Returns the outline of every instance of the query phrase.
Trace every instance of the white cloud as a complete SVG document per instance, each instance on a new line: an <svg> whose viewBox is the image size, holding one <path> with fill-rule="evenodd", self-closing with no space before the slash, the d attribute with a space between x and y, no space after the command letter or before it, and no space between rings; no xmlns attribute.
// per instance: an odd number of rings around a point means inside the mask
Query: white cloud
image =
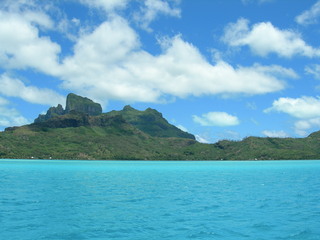
<svg viewBox="0 0 320 240"><path fill-rule="evenodd" d="M311 129L311 128L315 127L319 128L320 126L320 117L316 118L306 119L300 120L295 122L294 126L295 130L296 133L301 136L306 136L307 134L307 130Z"/></svg>
<svg viewBox="0 0 320 240"><path fill-rule="evenodd" d="M38 24L45 18L44 15L39 15L30 12L26 14L22 15L0 11L0 65L5 68L12 69L19 69L32 68L48 74L52 74L56 73L58 66L58 55L60 52L60 47L58 44L54 43L47 37L39 36L39 30L33 23L35 20Z"/></svg>
<svg viewBox="0 0 320 240"><path fill-rule="evenodd" d="M250 67L239 66L235 68L224 61L218 61L214 66L206 60L195 46L182 40L181 36L176 36L172 38L164 38L159 41L163 51L155 56L141 49L139 38L135 31L131 28L126 20L118 16L103 23L92 32L81 36L74 47L74 54L63 60L60 77L63 81L63 87L98 100L114 99L128 101L159 102L170 96L183 98L191 95L195 96L219 94L224 95L242 94L247 95L263 94L281 90L286 87L283 79L297 77L293 70L274 65L268 66L254 65Z"/></svg>
<svg viewBox="0 0 320 240"><path fill-rule="evenodd" d="M273 102L273 106L265 110L265 112L269 112L274 111L286 113L294 117L299 119L294 124L294 129L297 134L301 136L305 136L308 130L314 127L320 127L320 99L318 96L317 98L313 97L307 97L306 96L299 98L281 98Z"/></svg>
<svg viewBox="0 0 320 240"><path fill-rule="evenodd" d="M47 13L54 8L53 4L49 1L33 0L14 0L16 1L8 0L2 0L0 6L1 12L17 16L18 16L26 22L30 24L35 25L41 28L41 30L46 30L50 29L50 30L54 29L55 23Z"/></svg>
<svg viewBox="0 0 320 240"><path fill-rule="evenodd" d="M283 97L278 99L273 102L272 107L269 108L265 110L265 112L269 112L274 111L286 113L294 117L304 119L319 117L320 117L320 98L317 98L304 96L300 98L287 98Z"/></svg>
<svg viewBox="0 0 320 240"><path fill-rule="evenodd" d="M297 23L303 25L307 25L314 24L318 22L318 18L320 17L320 1L317 1L310 9L305 11L296 17L296 19L295 19Z"/></svg>
<svg viewBox="0 0 320 240"><path fill-rule="evenodd" d="M73 48L74 52L63 59L59 60L60 46L44 36L40 36L38 26L32 22L36 17L27 19L17 14L0 11L0 64L7 69L26 69L30 68L61 79L63 88L87 96L103 104L109 100L115 100L149 102L162 102L175 97L185 98L189 96L218 95L226 96L235 95L247 95L264 94L284 89L286 85L284 81L287 78L297 78L296 73L291 69L284 68L276 65L266 66L255 64L249 67L241 66L234 67L222 60L218 60L214 65L208 62L195 46L185 41L179 35L172 38L163 38L159 40L162 50L160 54L154 55L142 50L139 37L126 20L114 14L109 19L98 26L94 30L80 34ZM86 1L87 5L102 6L101 4L111 4L105 7L111 9L125 5L127 1L112 2L96 1ZM18 31L11 31L12 27ZM13 81L13 85L17 83Z"/></svg>
<svg viewBox="0 0 320 240"><path fill-rule="evenodd" d="M152 30L149 26L152 21L156 19L158 15L163 14L161 15L166 15L174 17L180 17L181 11L179 8L170 5L168 1L158 0L145 0L144 2L144 6L140 8L140 11L135 13L134 16L134 20L144 29L148 31L152 31Z"/></svg>
<svg viewBox="0 0 320 240"><path fill-rule="evenodd" d="M0 93L5 96L18 97L28 102L33 103L54 106L58 104L62 104L66 101L64 97L49 89L42 89L32 86L26 86L21 80L7 76L8 75L2 74L4 75L0 75Z"/></svg>
<svg viewBox="0 0 320 240"><path fill-rule="evenodd" d="M254 26L249 26L249 20L241 18L236 23L232 23L228 25L225 29L224 35L221 40L233 47L239 47L248 46L254 54L261 56L266 56L272 53L274 53L282 57L289 58L295 55L299 55L309 57L316 57L320 56L320 49L316 49L311 46L307 45L303 39L301 38L300 34L291 30L282 30L275 27L269 22L263 22L252 25Z"/></svg>
<svg viewBox="0 0 320 240"><path fill-rule="evenodd" d="M306 66L305 68L305 72L312 75L317 79L320 79L320 65L318 64L313 64L315 65Z"/></svg>
<svg viewBox="0 0 320 240"><path fill-rule="evenodd" d="M29 23L38 25L43 28L47 29L51 29L54 27L54 23L49 16L42 12L38 11L26 11L24 12L20 12L19 15L29 22Z"/></svg>
<svg viewBox="0 0 320 240"><path fill-rule="evenodd" d="M237 117L229 114L225 112L209 112L207 113L201 115L203 116L200 117L196 115L193 115L193 121L203 126L218 126L222 127L227 126L231 126L238 125L240 122Z"/></svg>
<svg viewBox="0 0 320 240"><path fill-rule="evenodd" d="M266 130L262 132L265 136L275 138L286 138L290 136L286 133L286 132L282 130L278 131L274 131Z"/></svg>

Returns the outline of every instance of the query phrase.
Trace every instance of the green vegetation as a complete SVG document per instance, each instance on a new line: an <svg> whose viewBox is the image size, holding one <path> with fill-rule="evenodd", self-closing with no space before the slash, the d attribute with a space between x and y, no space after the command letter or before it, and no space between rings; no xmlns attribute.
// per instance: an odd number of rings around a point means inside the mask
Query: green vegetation
<svg viewBox="0 0 320 240"><path fill-rule="evenodd" d="M164 118L163 118L162 114L157 111L153 109L149 108L144 111L139 111L135 109L130 106L125 106L122 111L112 111L105 115L112 116L121 116L127 122L138 128L140 130L152 136L157 137L176 137L187 138L195 140L195 138L193 135L183 131L176 127L168 123L168 121Z"/></svg>
<svg viewBox="0 0 320 240"><path fill-rule="evenodd" d="M60 104L55 108L50 108L46 115L42 115L42 119L38 119L32 124L20 127L11 127L0 133L0 158L12 158L23 159L27 158L50 159L102 159L153 160L249 160L288 159L320 159L320 150L319 146L320 132L316 132L305 138L269 138L249 137L241 141L221 141L214 144L203 144L194 140L194 136L181 130L170 124L163 118L162 114L151 108L144 111L139 111L129 106L125 106L123 110L100 114L92 114L88 108L80 106L91 101L92 105L98 106L88 98L84 103L83 98L78 96L74 98L71 94L72 99L79 99L74 103L75 108L69 108L66 112Z"/></svg>

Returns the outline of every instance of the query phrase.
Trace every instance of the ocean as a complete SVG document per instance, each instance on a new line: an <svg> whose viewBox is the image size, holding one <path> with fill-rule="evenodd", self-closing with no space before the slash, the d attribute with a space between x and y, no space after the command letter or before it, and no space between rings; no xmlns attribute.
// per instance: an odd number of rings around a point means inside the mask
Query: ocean
<svg viewBox="0 0 320 240"><path fill-rule="evenodd" d="M32 160L0 160L0 239L38 240L43 239L62 240L66 239L79 240L83 239L152 240L216 239L289 240L320 240L320 161L197 161L192 162L178 161L84 161Z"/></svg>

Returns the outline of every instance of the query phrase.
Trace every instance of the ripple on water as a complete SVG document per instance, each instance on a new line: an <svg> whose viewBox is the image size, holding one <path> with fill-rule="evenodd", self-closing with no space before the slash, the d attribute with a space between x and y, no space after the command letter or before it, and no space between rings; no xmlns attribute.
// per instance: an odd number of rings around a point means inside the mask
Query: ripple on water
<svg viewBox="0 0 320 240"><path fill-rule="evenodd" d="M204 163L182 162L177 163L135 162L135 164L123 164L119 162L69 162L49 162L47 167L45 162L24 162L16 172L17 160L13 168L8 162L0 167L0 239L16 239L31 240L38 239L53 240L89 239L128 240L173 240L197 239L246 240L268 240L272 239L289 240L319 240L320 232L320 209L319 205L320 193L320 160L307 164L303 162L258 162L251 163L241 162L208 162Z"/></svg>

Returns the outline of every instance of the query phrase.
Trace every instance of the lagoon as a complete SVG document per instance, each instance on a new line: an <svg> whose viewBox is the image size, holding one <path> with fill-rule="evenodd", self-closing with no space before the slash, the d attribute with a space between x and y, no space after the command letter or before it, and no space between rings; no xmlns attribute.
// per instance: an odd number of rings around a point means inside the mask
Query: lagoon
<svg viewBox="0 0 320 240"><path fill-rule="evenodd" d="M41 160L0 160L0 239L7 239L127 239L145 240L179 239L254 239L259 240L282 239L295 239L312 240L319 239L320 233L320 161L198 161L194 162L174 161L76 161Z"/></svg>

